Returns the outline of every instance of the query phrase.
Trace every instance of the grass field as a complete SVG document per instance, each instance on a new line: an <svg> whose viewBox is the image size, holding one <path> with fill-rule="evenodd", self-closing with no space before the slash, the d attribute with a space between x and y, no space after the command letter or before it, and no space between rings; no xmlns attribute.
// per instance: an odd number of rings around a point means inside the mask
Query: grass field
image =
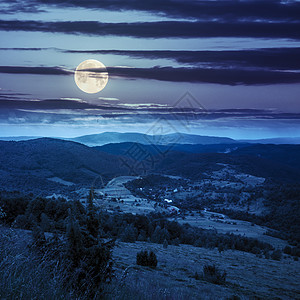
<svg viewBox="0 0 300 300"><path fill-rule="evenodd" d="M215 249L207 249L184 245L163 247L163 245L144 242L126 243L117 241L113 253L115 276L112 284L108 288L107 299L227 299L236 295L242 299L300 299L300 261L295 261L290 257L285 257L280 261L269 260L264 258L259 258L253 254L230 250L220 253ZM48 270L50 266L44 262L39 262L27 247L31 242L31 232L23 230L0 227L0 299L75 299L72 295L64 291L59 281L60 273L51 275ZM203 266L207 264L215 264L219 269L227 271L227 279L225 285L218 285L194 278L195 272L202 273ZM158 265L156 269L136 265L136 254L143 249L151 249L156 253L158 260Z"/></svg>
<svg viewBox="0 0 300 300"><path fill-rule="evenodd" d="M300 299L300 262L293 261L290 257L277 261L259 258L252 254L231 250L220 253L215 249L213 250L195 247L187 245L174 246L170 246L166 249L161 245L142 242L137 242L133 244L120 242L114 251L114 258L118 271L118 276L121 276L123 270L130 266L125 284L129 290L136 291L135 293L145 295L144 284L148 289L149 297L145 299L151 299L150 294L157 295L158 290L165 294L167 299L225 299L234 295L238 296L242 299ZM227 271L227 280L225 285L217 285L192 278L196 272L201 274L204 264L214 264L221 269ZM142 249L151 249L157 254L158 260L158 265L156 269L137 266L135 265L136 253Z"/></svg>

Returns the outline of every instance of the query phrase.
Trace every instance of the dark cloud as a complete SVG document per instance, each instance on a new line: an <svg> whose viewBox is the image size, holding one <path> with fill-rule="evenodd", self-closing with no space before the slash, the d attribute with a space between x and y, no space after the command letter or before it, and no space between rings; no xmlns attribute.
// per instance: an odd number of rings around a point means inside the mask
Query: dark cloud
<svg viewBox="0 0 300 300"><path fill-rule="evenodd" d="M1 51L39 51L52 49L54 48L0 48Z"/></svg>
<svg viewBox="0 0 300 300"><path fill-rule="evenodd" d="M66 0L32 0L22 1L18 0L10 1L4 1L11 7L7 12L19 11L24 12L33 12L38 10L38 6L44 8L53 5L62 8L75 7L93 9L102 9L114 11L134 10L139 11L144 11L156 14L172 17L202 19L214 19L223 20L244 19L261 20L259 19L284 20L299 20L300 10L300 3L295 1L266 0L256 1L243 1L229 0L225 1L181 0L149 0L145 1L137 0L76 0L72 1Z"/></svg>
<svg viewBox="0 0 300 300"><path fill-rule="evenodd" d="M229 50L207 51L183 51L161 50L69 50L54 48L0 48L0 51L38 51L53 50L65 53L74 53L97 54L103 55L108 54L126 56L135 58L154 59L169 59L181 64L191 64L200 66L215 67L223 67L239 68L244 67L268 68L276 70L300 70L300 48L296 47L290 48L286 47L282 48L266 48L242 50Z"/></svg>
<svg viewBox="0 0 300 300"><path fill-rule="evenodd" d="M0 109L18 109L37 110L41 110L64 109L83 109L98 108L98 106L83 102L68 100L53 99L36 101L22 100L1 99L0 102Z"/></svg>
<svg viewBox="0 0 300 300"><path fill-rule="evenodd" d="M68 53L106 54L121 55L137 58L156 59L171 59L183 64L206 64L214 66L233 67L243 66L246 67L257 67L287 70L296 70L300 69L300 48L270 48L268 49L238 50L232 51L168 51L170 50L162 51L157 51L153 50L149 51L131 50L62 50L63 52Z"/></svg>
<svg viewBox="0 0 300 300"><path fill-rule="evenodd" d="M300 39L300 22L294 23L258 22L195 22L173 21L151 22L127 23L104 23L92 21L46 22L38 21L0 20L0 30L9 31L34 31L73 34L80 34L100 36L114 35L115 36L125 36L139 38L188 38L211 37L242 37L265 38L281 38Z"/></svg>
<svg viewBox="0 0 300 300"><path fill-rule="evenodd" d="M68 75L71 73L70 72L57 67L33 67L15 66L0 66L0 73L20 74L29 74L48 75Z"/></svg>
<svg viewBox="0 0 300 300"><path fill-rule="evenodd" d="M258 85L284 83L296 83L300 82L300 73L298 72L275 71L269 70L234 68L184 68L162 67L157 66L150 68L134 68L112 67L107 67L107 71L111 77L118 77L142 79L149 79L174 82L185 82L198 83L196 82L213 83L227 85ZM0 73L30 74L51 75L67 75L72 73L56 67L29 67L7 66L0 66ZM89 69L85 71L103 72L103 69Z"/></svg>
<svg viewBox="0 0 300 300"><path fill-rule="evenodd" d="M198 82L213 83L229 85L256 85L265 84L288 83L293 83L300 82L300 73L279 71L257 70L233 69L215 69L193 68L154 67L152 68L128 68L108 67L107 69L110 75L133 78L152 79L164 81L183 82Z"/></svg>
<svg viewBox="0 0 300 300"><path fill-rule="evenodd" d="M2 1L0 8L0 13L3 14L14 14L19 12L26 13L36 13L45 12L45 10L40 7L41 3L35 3L35 1L26 1L26 2L18 0L11 0L7 1Z"/></svg>

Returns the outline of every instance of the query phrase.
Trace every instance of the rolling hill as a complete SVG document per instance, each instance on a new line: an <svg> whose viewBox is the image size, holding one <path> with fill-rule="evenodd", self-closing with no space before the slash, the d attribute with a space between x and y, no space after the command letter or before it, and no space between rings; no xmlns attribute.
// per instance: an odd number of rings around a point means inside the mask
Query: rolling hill
<svg viewBox="0 0 300 300"><path fill-rule="evenodd" d="M99 146L111 143L115 143L132 142L147 145L155 144L156 145L164 145L176 143L177 144L205 144L203 145L212 144L225 144L238 143L234 140L226 137L221 137L205 136L177 133L162 135L152 135L137 133L127 133L109 132L105 132L99 134L87 135L71 139L70 140L88 145L89 146Z"/></svg>
<svg viewBox="0 0 300 300"><path fill-rule="evenodd" d="M10 142L0 141L0 186L13 188L18 190L32 187L39 188L45 187L53 189L63 185L47 180L50 178L58 178L65 181L77 184L92 184L93 180L100 175L107 180L119 174L126 174L127 170L121 167L118 157L96 150L75 142L46 138L42 138L28 141Z"/></svg>
<svg viewBox="0 0 300 300"><path fill-rule="evenodd" d="M100 147L90 147L76 142L47 138L32 140L15 142L11 141L0 141L0 188L12 190L45 190L58 191L62 189L72 188L72 184L79 186L91 186L94 180L100 176L106 181L120 175L141 175L148 172L181 176L196 180L202 178L205 174L222 169L222 164L228 165L239 172L284 182L300 182L300 160L299 151L300 145L255 145L237 144L229 145L225 144L209 145L181 145L175 144L173 148L161 145L156 146L131 143L110 144ZM146 156L136 157L130 150L134 146L138 146ZM124 159L129 165L124 165ZM142 164L147 166L141 169Z"/></svg>

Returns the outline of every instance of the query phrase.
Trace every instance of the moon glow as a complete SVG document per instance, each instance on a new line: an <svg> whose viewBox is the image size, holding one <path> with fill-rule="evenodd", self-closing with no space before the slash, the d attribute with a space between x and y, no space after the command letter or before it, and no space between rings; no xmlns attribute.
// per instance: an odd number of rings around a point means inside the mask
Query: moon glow
<svg viewBox="0 0 300 300"><path fill-rule="evenodd" d="M97 93L104 89L108 81L108 73L106 68L103 63L93 59L89 59L84 61L78 65L75 71L74 78L75 82L79 89L86 93L92 94ZM91 71L94 69L101 69L98 71Z"/></svg>

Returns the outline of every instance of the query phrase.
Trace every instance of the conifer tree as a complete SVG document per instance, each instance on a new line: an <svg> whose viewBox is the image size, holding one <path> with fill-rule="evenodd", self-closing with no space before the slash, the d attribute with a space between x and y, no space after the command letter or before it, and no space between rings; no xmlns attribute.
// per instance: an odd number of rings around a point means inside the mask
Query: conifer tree
<svg viewBox="0 0 300 300"><path fill-rule="evenodd" d="M67 237L66 254L67 258L71 260L71 262L74 267L79 265L80 260L83 256L84 252L83 238L80 229L78 222L74 217L70 209L69 208L68 213L67 233L66 236Z"/></svg>

